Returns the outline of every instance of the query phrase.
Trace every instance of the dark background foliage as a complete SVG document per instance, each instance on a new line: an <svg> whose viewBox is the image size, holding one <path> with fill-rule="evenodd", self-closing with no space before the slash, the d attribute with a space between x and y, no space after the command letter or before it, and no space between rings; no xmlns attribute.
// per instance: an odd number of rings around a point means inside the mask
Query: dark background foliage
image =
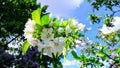
<svg viewBox="0 0 120 68"><path fill-rule="evenodd" d="M0 62L1 60L0 65L3 68L11 67L15 66L17 68L38 68L40 67L47 68L52 65L51 64L52 62L53 67L59 67L61 68L62 66L62 65L60 61L60 58L62 57L54 58L56 57L51 58L47 56L42 55L43 56L41 58L40 55L41 55L37 48L38 47L29 47L28 52L27 50L26 54L23 54L21 48L22 44L18 44L22 41L25 41L25 39L23 35L23 31L25 23L27 22L28 18L31 18L31 13L38 8L40 8L41 6L39 2L37 5L37 0L0 0ZM13 48L8 47L8 44L12 42L16 42L17 45L21 47L15 49ZM48 6L46 5L43 7L42 7L41 14L42 12L41 16L43 16L45 14L49 14L46 11L46 10ZM7 52L7 50L12 51L12 50L17 51L18 55L10 54ZM15 45L14 43L13 46Z"/></svg>

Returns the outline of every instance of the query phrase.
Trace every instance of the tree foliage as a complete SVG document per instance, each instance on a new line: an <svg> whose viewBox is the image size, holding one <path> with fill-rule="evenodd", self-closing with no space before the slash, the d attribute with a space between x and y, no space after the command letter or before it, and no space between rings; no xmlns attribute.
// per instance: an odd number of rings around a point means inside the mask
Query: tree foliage
<svg viewBox="0 0 120 68"><path fill-rule="evenodd" d="M0 13L0 38L1 38L0 42L1 46L5 48L5 49L7 48L7 44L8 44L11 42L9 41L8 40L9 37L14 35L17 34L16 38L17 37L18 37L23 34L23 30L25 23L29 17L30 19L31 17L31 12L41 6L39 5L41 4L37 4L36 1L37 0L0 0L0 5L1 3L0 8L1 8Z"/></svg>
<svg viewBox="0 0 120 68"><path fill-rule="evenodd" d="M57 18L51 18L47 12L46 11L46 10L48 6L46 5L42 7L36 2L38 0L0 0L1 7L0 14L0 61L0 66L3 68L11 67L22 68L49 68L49 67L56 68L63 68L62 64L60 60L64 58L64 60L66 60L69 52L70 53L71 53L74 59L74 60L78 60L81 64L80 65L81 68L85 67L98 68L103 66L106 64L103 62L109 63L109 68L118 68L120 65L120 30L118 29L114 31L108 33L104 33L100 30L99 33L96 37L97 39L101 39L103 43L99 42L95 42L90 40L84 36L84 27L86 26L80 23L78 25L78 22L72 18L68 20L62 20L62 21ZM90 21L94 24L95 23L103 23L103 24L102 28L104 26L111 29L115 26L113 22L115 22L114 18L115 14L119 13L120 11L120 1L118 0L87 0L91 5L93 8L94 12L96 11L100 12L101 8L105 7L105 11L109 11L112 13L110 14L104 14L100 16L96 14L89 14ZM58 45L56 41L56 38L60 38L59 40L65 43L65 44L61 49L63 48L63 52L59 52L59 50L54 51L58 48L54 46L51 52L48 49L44 50L47 46L52 45L55 41L55 44ZM52 37L49 41L49 38L45 39L47 35L45 34L48 33L48 37L53 35L54 33L53 40ZM25 23L28 21L32 21L32 24L29 24L27 27ZM39 47L39 45L47 43L46 47L45 47ZM79 54L74 50L78 49L79 47ZM29 38L25 36L31 34ZM15 48L16 44L19 47ZM27 29L27 30L28 31L24 30L26 27ZM29 25L31 28L27 28ZM52 43L48 44L48 42L52 42ZM34 28L33 32L31 29ZM33 20L28 20L28 19L32 19ZM44 31L42 30L46 30L46 32ZM117 8L117 10L114 9ZM25 37L23 35L24 33ZM37 43L35 42L38 41Z"/></svg>
<svg viewBox="0 0 120 68"><path fill-rule="evenodd" d="M1 0L1 5L0 8L1 8L0 12L1 10L0 14L1 12L0 17L1 32L1 34L0 32L1 36L1 37L5 37L9 35L9 34L13 34L17 33L22 34L23 33L22 29L23 30L25 23L27 20L27 19L31 17L31 12L41 6L39 5L41 4L37 4L36 1L37 0L26 0L28 1L24 0ZM5 34L10 33L7 35ZM6 30L7 33L5 33ZM7 26L8 25L10 26Z"/></svg>
<svg viewBox="0 0 120 68"><path fill-rule="evenodd" d="M100 11L102 7L103 9L105 6L105 11L111 11L111 14L104 14L100 16L99 16L96 14L90 14L89 17L92 23L97 23L104 22L102 23L108 25L106 26L111 26L113 25L109 22L112 22L113 16L116 16L114 15L120 12L120 1L118 0L87 0L91 5L93 8L93 10Z"/></svg>

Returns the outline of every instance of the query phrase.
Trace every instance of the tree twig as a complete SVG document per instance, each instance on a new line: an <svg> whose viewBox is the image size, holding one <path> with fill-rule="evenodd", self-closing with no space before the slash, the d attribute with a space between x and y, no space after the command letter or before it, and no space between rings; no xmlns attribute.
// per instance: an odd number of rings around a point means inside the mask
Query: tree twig
<svg viewBox="0 0 120 68"><path fill-rule="evenodd" d="M111 11L114 12L110 15L114 16L116 14L114 13L120 12L120 9L116 11Z"/></svg>
<svg viewBox="0 0 120 68"><path fill-rule="evenodd" d="M4 44L4 49L7 49L7 45L13 41L20 36L22 36L20 34L16 36L13 38L13 39L8 42L9 43Z"/></svg>

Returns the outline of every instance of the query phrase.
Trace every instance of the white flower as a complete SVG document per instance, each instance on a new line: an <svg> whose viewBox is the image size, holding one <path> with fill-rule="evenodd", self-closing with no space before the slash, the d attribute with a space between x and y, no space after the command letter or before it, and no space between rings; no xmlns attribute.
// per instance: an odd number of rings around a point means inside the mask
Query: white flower
<svg viewBox="0 0 120 68"><path fill-rule="evenodd" d="M85 25L81 23L77 23L79 22L76 20L72 20L72 23L74 27L78 29L83 31L85 27Z"/></svg>
<svg viewBox="0 0 120 68"><path fill-rule="evenodd" d="M47 56L52 57L52 52L53 54L52 50L53 52L52 47L45 47L44 50L43 54L45 55L49 55Z"/></svg>
<svg viewBox="0 0 120 68"><path fill-rule="evenodd" d="M85 25L81 23L80 23L77 25L78 29L83 31L85 27Z"/></svg>
<svg viewBox="0 0 120 68"><path fill-rule="evenodd" d="M72 24L75 26L77 26L79 24L77 20L72 20Z"/></svg>
<svg viewBox="0 0 120 68"><path fill-rule="evenodd" d="M25 35L28 34L30 34L34 32L35 28L35 21L34 20L28 19L27 23L25 25L25 30L24 28Z"/></svg>
<svg viewBox="0 0 120 68"><path fill-rule="evenodd" d="M99 30L104 34L109 34L113 32L115 32L119 30L120 30L120 17L114 17L113 21L111 22L114 26L113 27L109 27L105 25L103 25L102 29Z"/></svg>
<svg viewBox="0 0 120 68"><path fill-rule="evenodd" d="M52 45L53 47L53 45L48 44L50 45L47 44L39 43L38 47L38 51L41 52L42 50L43 49L44 49L43 52L44 55L49 55L47 56L52 57L53 49Z"/></svg>
<svg viewBox="0 0 120 68"><path fill-rule="evenodd" d="M41 39L44 41L49 41L54 39L54 34L51 32L53 32L53 28L44 28L42 32Z"/></svg>
<svg viewBox="0 0 120 68"><path fill-rule="evenodd" d="M47 56L52 57L52 53L53 53L52 47L45 47L45 45L44 44L40 44L38 47L38 51L40 51L41 53L42 49L44 49L43 52L44 55L49 55Z"/></svg>
<svg viewBox="0 0 120 68"><path fill-rule="evenodd" d="M54 43L51 39L51 41L44 41L44 47L52 47L53 49L54 45Z"/></svg>
<svg viewBox="0 0 120 68"><path fill-rule="evenodd" d="M28 38L27 41L33 46L38 46L40 42L38 39L31 37L33 38Z"/></svg>
<svg viewBox="0 0 120 68"><path fill-rule="evenodd" d="M33 34L26 34L24 35L26 39L33 38L33 35L32 37Z"/></svg>
<svg viewBox="0 0 120 68"><path fill-rule="evenodd" d="M38 45L38 51L41 52L42 50L43 47L44 49L44 45L41 41Z"/></svg>
<svg viewBox="0 0 120 68"><path fill-rule="evenodd" d="M32 34L28 34L27 36L26 34L27 41L33 46L37 46L40 42L40 41L32 36Z"/></svg>
<svg viewBox="0 0 120 68"><path fill-rule="evenodd" d="M79 44L80 42L81 44L81 41L77 39L77 40L74 41Z"/></svg>
<svg viewBox="0 0 120 68"><path fill-rule="evenodd" d="M33 31L34 33L35 27L35 21L30 19L28 19L27 23L25 25L24 34L25 38L33 37L32 36Z"/></svg>
<svg viewBox="0 0 120 68"><path fill-rule="evenodd" d="M52 20L49 24L49 26L53 26L54 24L54 22Z"/></svg>
<svg viewBox="0 0 120 68"><path fill-rule="evenodd" d="M70 34L72 31L72 30L69 25L65 28L65 32L67 36L69 32Z"/></svg>
<svg viewBox="0 0 120 68"><path fill-rule="evenodd" d="M58 32L61 33L65 30L64 29L60 27L59 29L58 27Z"/></svg>
<svg viewBox="0 0 120 68"><path fill-rule="evenodd" d="M45 44L40 43L42 44L38 45L38 50L41 51L42 51L42 48L44 48L43 54L45 55L49 55L47 56L52 57L52 53L62 52L63 50L63 48L62 47L66 44L58 39L60 38L56 38L52 41L47 42L49 43L46 42Z"/></svg>
<svg viewBox="0 0 120 68"><path fill-rule="evenodd" d="M55 52L62 52L63 48L64 45L65 47L65 43L64 42L59 40L59 38L55 38L53 42L54 42L54 45L53 52L57 53Z"/></svg>
<svg viewBox="0 0 120 68"><path fill-rule="evenodd" d="M119 56L119 55L113 52L112 54L111 52L111 58L113 58L114 60L114 58Z"/></svg>
<svg viewBox="0 0 120 68"><path fill-rule="evenodd" d="M41 42L39 40L33 37L33 33L35 29L35 21L30 19L29 18L26 24L25 23L24 35L27 40L30 44L30 45L35 46L36 46Z"/></svg>

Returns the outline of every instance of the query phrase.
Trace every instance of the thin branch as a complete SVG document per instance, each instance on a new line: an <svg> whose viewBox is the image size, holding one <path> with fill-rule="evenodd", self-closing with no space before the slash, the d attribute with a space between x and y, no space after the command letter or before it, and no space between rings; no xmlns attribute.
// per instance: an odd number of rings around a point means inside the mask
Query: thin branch
<svg viewBox="0 0 120 68"><path fill-rule="evenodd" d="M111 66L115 66L114 65L119 63L114 60L116 59L114 59L107 54L102 51L101 51L98 49L94 47L95 49L105 54L108 58L113 60L115 62L111 64L110 67L111 68L113 67Z"/></svg>
<svg viewBox="0 0 120 68"><path fill-rule="evenodd" d="M112 68L116 63L115 62L111 64L109 68Z"/></svg>
<svg viewBox="0 0 120 68"><path fill-rule="evenodd" d="M4 45L7 45L13 41L20 36L22 35L18 35L16 36L11 40L7 43Z"/></svg>
<svg viewBox="0 0 120 68"><path fill-rule="evenodd" d="M120 12L120 9L116 11L111 11L114 12L110 15L114 16L116 14L114 13Z"/></svg>

